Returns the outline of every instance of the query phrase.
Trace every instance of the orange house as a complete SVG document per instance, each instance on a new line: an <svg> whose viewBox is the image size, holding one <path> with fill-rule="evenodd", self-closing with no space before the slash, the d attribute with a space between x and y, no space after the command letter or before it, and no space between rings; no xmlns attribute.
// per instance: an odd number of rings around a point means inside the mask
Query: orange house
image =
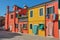
<svg viewBox="0 0 60 40"><path fill-rule="evenodd" d="M49 36L57 38L59 37L58 32L58 1L54 1L46 3L46 36Z"/></svg>
<svg viewBox="0 0 60 40"><path fill-rule="evenodd" d="M28 20L27 9L29 7L25 6L24 9L21 10L21 11L19 19L18 17L19 23L20 30L19 31L26 34L27 32L28 34Z"/></svg>
<svg viewBox="0 0 60 40"><path fill-rule="evenodd" d="M9 5L7 8L7 12L5 16L5 30L8 30L12 32L20 32L21 29L20 24L21 21L19 21L21 17L23 17L20 15L26 15L27 10L26 8L25 10L26 6L23 8L17 7L19 6L14 5L13 10L14 11L10 11L9 9ZM24 20L21 22L24 23ZM18 14L19 16L20 18L18 18ZM23 27L21 28L23 29ZM27 24L27 21L26 22ZM22 30L22 31L23 31L24 30ZM27 31L27 30L26 29L26 31Z"/></svg>

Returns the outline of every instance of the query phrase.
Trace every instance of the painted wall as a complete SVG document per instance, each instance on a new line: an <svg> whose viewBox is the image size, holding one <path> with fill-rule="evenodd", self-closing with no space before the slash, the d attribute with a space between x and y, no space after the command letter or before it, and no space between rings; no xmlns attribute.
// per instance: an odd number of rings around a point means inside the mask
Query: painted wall
<svg viewBox="0 0 60 40"><path fill-rule="evenodd" d="M28 10L28 22L29 30L29 34L33 34L32 31L32 29L30 29L30 24L34 25L37 24L38 25L42 23L45 25L45 6L37 6L39 7L35 7ZM44 31L40 30L38 30L38 35L41 36L45 36L45 29ZM39 9L42 8L43 8L43 11L44 15L43 16L39 16ZM30 11L33 10L33 17L30 17Z"/></svg>
<svg viewBox="0 0 60 40"><path fill-rule="evenodd" d="M5 17L5 29L9 29L10 26L12 26L12 30L9 31L13 32L17 32L18 30L19 29L15 28L15 23L18 24L18 19L16 17L16 12L10 12L9 10L9 13L7 9L7 13ZM15 9L12 11L16 11L17 9L17 7L15 5L13 9ZM13 15L13 18L11 20L11 15Z"/></svg>
<svg viewBox="0 0 60 40"><path fill-rule="evenodd" d="M59 15L59 20L57 21L60 21L60 9L58 9ZM59 30L59 39L60 37L60 28ZM59 25L60 25L60 24L59 23Z"/></svg>
<svg viewBox="0 0 60 40"><path fill-rule="evenodd" d="M19 30L21 30L23 32L21 33L27 34L28 32L28 22L19 22ZM25 30L23 27L23 24L27 24L26 28L27 27ZM20 29L22 28L22 30Z"/></svg>
<svg viewBox="0 0 60 40"><path fill-rule="evenodd" d="M18 28L15 28L15 23L18 24L18 19L14 16L14 12L9 14L9 20L10 18L9 22L9 26L12 26L12 32L18 32ZM11 15L13 15L13 18L11 18ZM14 19L15 17L15 21Z"/></svg>
<svg viewBox="0 0 60 40"><path fill-rule="evenodd" d="M7 13L8 13L10 14L6 14L5 19L5 29L8 29L10 26L11 30L9 31L14 32L18 32L19 31L19 27L18 29L19 25L17 28L15 25L16 24L20 25L18 24L20 23L17 17L16 16L17 12L16 11L17 9L19 12L18 13L18 14L25 15L26 15L27 11L26 7L25 9L24 7L23 9L15 5L14 4L13 11L9 11L9 6L7 9ZM13 15L13 18L11 18L11 15ZM21 22L23 25L24 22L25 21ZM21 10L20 12L19 10Z"/></svg>
<svg viewBox="0 0 60 40"><path fill-rule="evenodd" d="M59 17L59 21L60 19L60 9L58 9Z"/></svg>
<svg viewBox="0 0 60 40"><path fill-rule="evenodd" d="M8 28L8 27L9 23L8 25L9 20L8 17L9 19L9 14L6 14L5 17L5 30L9 29Z"/></svg>
<svg viewBox="0 0 60 40"><path fill-rule="evenodd" d="M50 19L46 19L46 27L47 25L47 24L49 21L53 22L53 26L54 26L53 35L55 38L58 38L58 20L54 22L53 21L52 18L52 16L50 16ZM46 4L46 8L48 8L54 6L54 13L58 15L58 2L56 1L49 3ZM46 37L48 34L48 29L46 29Z"/></svg>

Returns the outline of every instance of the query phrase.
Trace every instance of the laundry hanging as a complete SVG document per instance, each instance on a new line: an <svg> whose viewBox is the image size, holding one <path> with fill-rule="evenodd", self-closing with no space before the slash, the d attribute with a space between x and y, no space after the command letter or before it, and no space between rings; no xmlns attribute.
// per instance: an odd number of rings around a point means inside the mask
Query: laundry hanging
<svg viewBox="0 0 60 40"><path fill-rule="evenodd" d="M44 30L44 24L40 24L39 26L39 30Z"/></svg>
<svg viewBox="0 0 60 40"><path fill-rule="evenodd" d="M56 14L53 14L53 20L56 20Z"/></svg>
<svg viewBox="0 0 60 40"><path fill-rule="evenodd" d="M35 24L32 28L32 32L36 35L38 32L38 26L36 25Z"/></svg>

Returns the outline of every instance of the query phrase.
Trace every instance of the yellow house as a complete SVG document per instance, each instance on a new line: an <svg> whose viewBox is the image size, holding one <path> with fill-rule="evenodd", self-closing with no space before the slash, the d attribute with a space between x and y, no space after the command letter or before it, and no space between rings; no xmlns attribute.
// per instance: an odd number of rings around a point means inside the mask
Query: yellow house
<svg viewBox="0 0 60 40"><path fill-rule="evenodd" d="M60 9L58 9L58 12L60 16ZM59 15L59 19L60 21L60 17Z"/></svg>
<svg viewBox="0 0 60 40"><path fill-rule="evenodd" d="M59 25L58 28L59 26L59 39L60 37L60 9L58 9L59 17L58 21Z"/></svg>
<svg viewBox="0 0 60 40"><path fill-rule="evenodd" d="M32 7L28 9L28 22L29 34L42 36L45 36L45 29L44 31L45 25L45 4L41 4L43 5L37 5Z"/></svg>

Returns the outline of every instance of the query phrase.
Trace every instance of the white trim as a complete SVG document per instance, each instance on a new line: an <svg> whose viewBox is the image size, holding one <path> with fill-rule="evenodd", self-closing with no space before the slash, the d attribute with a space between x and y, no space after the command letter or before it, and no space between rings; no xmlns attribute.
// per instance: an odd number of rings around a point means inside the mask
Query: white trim
<svg viewBox="0 0 60 40"><path fill-rule="evenodd" d="M46 9L46 16L47 14L47 8L53 7L55 6L48 6Z"/></svg>
<svg viewBox="0 0 60 40"><path fill-rule="evenodd" d="M40 9L43 9L43 15L41 16L44 16L44 8L40 7L42 8L38 8L38 13L39 17L41 17L40 14Z"/></svg>
<svg viewBox="0 0 60 40"><path fill-rule="evenodd" d="M44 22L40 22L40 24L44 24Z"/></svg>
<svg viewBox="0 0 60 40"><path fill-rule="evenodd" d="M33 25L37 25L39 24L35 24Z"/></svg>
<svg viewBox="0 0 60 40"><path fill-rule="evenodd" d="M29 13L30 14L30 12L33 11L33 16L31 17L30 16L30 15L28 16L31 18L32 18L34 17L34 11L35 10L30 10Z"/></svg>
<svg viewBox="0 0 60 40"><path fill-rule="evenodd" d="M53 4L52 6L48 6L47 8L53 7Z"/></svg>

